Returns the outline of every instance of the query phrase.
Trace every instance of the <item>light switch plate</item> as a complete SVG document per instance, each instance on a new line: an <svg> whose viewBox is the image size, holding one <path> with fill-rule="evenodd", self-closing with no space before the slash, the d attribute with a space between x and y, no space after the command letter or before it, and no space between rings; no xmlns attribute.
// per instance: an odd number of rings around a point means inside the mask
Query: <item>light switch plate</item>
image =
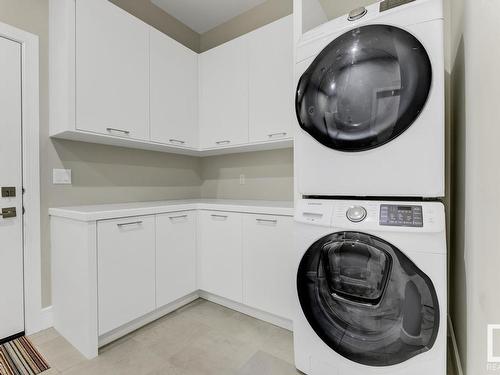
<svg viewBox="0 0 500 375"><path fill-rule="evenodd" d="M58 184L71 185L72 183L72 173L71 169L53 169L53 184Z"/></svg>

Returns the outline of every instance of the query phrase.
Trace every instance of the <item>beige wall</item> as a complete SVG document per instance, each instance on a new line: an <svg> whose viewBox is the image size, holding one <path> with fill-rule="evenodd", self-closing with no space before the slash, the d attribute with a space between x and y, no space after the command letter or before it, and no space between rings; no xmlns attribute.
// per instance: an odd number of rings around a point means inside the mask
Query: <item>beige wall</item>
<svg viewBox="0 0 500 375"><path fill-rule="evenodd" d="M247 199L282 200L293 200L293 149L288 149L208 157L202 159L202 198ZM245 185L240 185L240 175L245 175Z"/></svg>
<svg viewBox="0 0 500 375"><path fill-rule="evenodd" d="M200 52L200 35L155 5L149 0L109 0L113 3L119 6L130 13L168 35L182 44L196 52Z"/></svg>
<svg viewBox="0 0 500 375"><path fill-rule="evenodd" d="M293 0L267 0L266 2L230 20L223 24L216 27L201 35L200 48L202 52L210 49L267 24L293 13Z"/></svg>
<svg viewBox="0 0 500 375"><path fill-rule="evenodd" d="M456 148L454 160L455 179L454 184L456 191L455 204L457 211L454 232L455 249L454 260L454 298L452 312L458 338L466 375L497 373L497 371L487 371L487 342L486 338L487 324L500 324L500 301L497 296L500 283L500 222L498 215L500 208L500 149L497 142L500 137L498 102L500 98L500 76L498 72L500 29L498 25L498 15L500 11L500 1L452 0L452 58L453 118ZM497 345L495 353L499 355Z"/></svg>
<svg viewBox="0 0 500 375"><path fill-rule="evenodd" d="M451 198L450 211L451 218L450 239L450 270L449 274L450 286L450 315L454 328L463 369L467 369L467 350L468 345L467 336L467 322L468 318L467 305L467 293L468 277L466 272L465 231L465 154L466 150L465 135L465 63L463 34L464 30L464 0L449 0L446 2L447 8L447 43L446 66L447 88L449 92L447 103L447 116L451 125L451 153L450 157L451 185L450 194Z"/></svg>

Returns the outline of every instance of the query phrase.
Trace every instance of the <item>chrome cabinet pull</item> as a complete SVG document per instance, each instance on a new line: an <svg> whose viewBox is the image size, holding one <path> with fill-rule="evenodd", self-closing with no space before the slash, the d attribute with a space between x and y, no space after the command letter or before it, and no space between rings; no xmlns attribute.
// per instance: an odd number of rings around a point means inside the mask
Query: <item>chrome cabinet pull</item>
<svg viewBox="0 0 500 375"><path fill-rule="evenodd" d="M182 145L186 143L185 141L174 139L170 139L169 142L172 143L177 143Z"/></svg>
<svg viewBox="0 0 500 375"><path fill-rule="evenodd" d="M269 138L281 137L285 137L287 134L287 132L281 132L277 133L273 133L268 135Z"/></svg>
<svg viewBox="0 0 500 375"><path fill-rule="evenodd" d="M130 131L121 129L113 128L109 127L105 129L109 132L113 132L113 131L122 133L128 135L130 134Z"/></svg>
<svg viewBox="0 0 500 375"><path fill-rule="evenodd" d="M226 215L220 215L212 214L211 216L214 218L226 219L229 217Z"/></svg>
<svg viewBox="0 0 500 375"><path fill-rule="evenodd" d="M117 224L118 227L123 227L127 226L138 225L143 224L143 221L134 221L136 222L122 223Z"/></svg>
<svg viewBox="0 0 500 375"><path fill-rule="evenodd" d="M232 143L231 142L230 140L223 140L221 141L214 142L218 145L220 145Z"/></svg>
<svg viewBox="0 0 500 375"><path fill-rule="evenodd" d="M256 221L259 223L268 223L277 224L278 220L276 219L261 219L257 218Z"/></svg>
<svg viewBox="0 0 500 375"><path fill-rule="evenodd" d="M181 219L186 218L189 216L187 215L181 215L177 216L173 216L169 217L170 220Z"/></svg>

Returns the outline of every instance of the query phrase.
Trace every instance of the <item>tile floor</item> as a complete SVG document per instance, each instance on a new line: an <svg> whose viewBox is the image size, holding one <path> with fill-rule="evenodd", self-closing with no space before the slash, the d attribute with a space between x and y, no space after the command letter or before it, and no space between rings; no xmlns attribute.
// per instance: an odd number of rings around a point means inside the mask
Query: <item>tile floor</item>
<svg viewBox="0 0 500 375"><path fill-rule="evenodd" d="M99 357L93 360L86 360L53 329L46 330L30 337L34 343L53 368L43 375L61 374L68 375L109 375L113 374L156 375L226 375L285 375L300 374L293 365L293 342L291 332L260 321L210 302L200 299L169 315L144 327L101 349Z"/></svg>

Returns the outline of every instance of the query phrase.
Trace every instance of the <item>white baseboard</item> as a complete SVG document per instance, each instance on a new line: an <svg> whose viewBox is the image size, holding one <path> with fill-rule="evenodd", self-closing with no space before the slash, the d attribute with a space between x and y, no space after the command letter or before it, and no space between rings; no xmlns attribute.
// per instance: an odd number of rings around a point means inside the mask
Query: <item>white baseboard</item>
<svg viewBox="0 0 500 375"><path fill-rule="evenodd" d="M104 346L154 321L186 305L199 298L198 293L196 292L171 303L129 323L103 335L99 336L99 347Z"/></svg>
<svg viewBox="0 0 500 375"><path fill-rule="evenodd" d="M266 322L291 331L293 330L293 323L291 320L280 317L248 306L237 302L232 301L222 297L203 291L199 291L199 296L204 299L209 301L223 306L241 313Z"/></svg>
<svg viewBox="0 0 500 375"><path fill-rule="evenodd" d="M52 306L49 306L41 309L40 324L41 331L52 327L53 325L53 321Z"/></svg>
<svg viewBox="0 0 500 375"><path fill-rule="evenodd" d="M453 358L452 359L454 363L456 369L458 373L455 375L463 375L463 371L461 363L460 356L457 343L453 324L450 316L448 314L448 327L450 338L451 336L452 344L451 353Z"/></svg>

